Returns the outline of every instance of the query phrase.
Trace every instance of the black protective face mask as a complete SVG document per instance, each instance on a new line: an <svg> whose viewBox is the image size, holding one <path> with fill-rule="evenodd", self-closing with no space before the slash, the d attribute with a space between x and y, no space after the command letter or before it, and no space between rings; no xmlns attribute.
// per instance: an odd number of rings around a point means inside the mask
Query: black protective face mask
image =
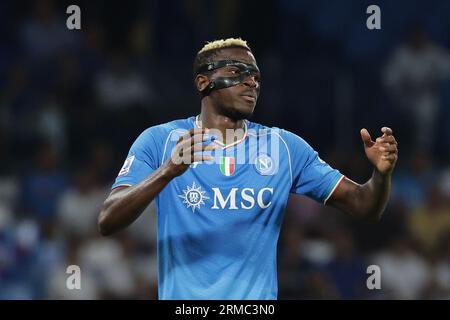
<svg viewBox="0 0 450 320"><path fill-rule="evenodd" d="M248 77L257 74L261 73L256 65L248 64L235 60L221 60L202 65L196 70L196 74L204 73L228 66L232 66L236 67L241 71L238 75L230 77L219 77L212 79L208 86L200 92L203 97L208 95L214 90L235 86L241 83ZM257 91L259 95L260 86L258 81Z"/></svg>

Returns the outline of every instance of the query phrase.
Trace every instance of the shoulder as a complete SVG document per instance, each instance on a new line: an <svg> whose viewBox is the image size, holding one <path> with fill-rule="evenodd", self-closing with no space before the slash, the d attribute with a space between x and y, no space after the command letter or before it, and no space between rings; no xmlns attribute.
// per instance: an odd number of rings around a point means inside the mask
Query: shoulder
<svg viewBox="0 0 450 320"><path fill-rule="evenodd" d="M156 141L167 140L172 134L177 133L182 133L189 129L193 127L193 117L182 119L178 119L168 122L156 125L149 127L142 132L139 138L143 140L151 140Z"/></svg>
<svg viewBox="0 0 450 320"><path fill-rule="evenodd" d="M255 135L259 136L264 135L270 135L274 139L280 139L281 143L283 143L288 149L297 148L305 148L305 149L310 147L308 143L302 138L298 135L288 130L277 127L271 127L267 126L257 123L248 121L248 131L250 136Z"/></svg>
<svg viewBox="0 0 450 320"><path fill-rule="evenodd" d="M178 136L182 134L191 127L193 126L193 117L190 118L173 120L169 122L156 125L149 127L142 132L136 139L133 144L131 148L134 152L142 152L150 154L155 153L160 154L167 145L170 140L178 140L178 137L173 134L178 134Z"/></svg>

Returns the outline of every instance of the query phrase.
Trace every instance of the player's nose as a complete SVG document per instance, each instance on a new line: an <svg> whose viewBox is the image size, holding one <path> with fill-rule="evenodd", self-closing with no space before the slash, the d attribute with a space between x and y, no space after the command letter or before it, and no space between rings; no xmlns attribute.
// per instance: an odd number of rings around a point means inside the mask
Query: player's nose
<svg viewBox="0 0 450 320"><path fill-rule="evenodd" d="M254 88L258 88L259 87L259 83L255 78L255 76L250 75L246 77L243 82L244 85Z"/></svg>

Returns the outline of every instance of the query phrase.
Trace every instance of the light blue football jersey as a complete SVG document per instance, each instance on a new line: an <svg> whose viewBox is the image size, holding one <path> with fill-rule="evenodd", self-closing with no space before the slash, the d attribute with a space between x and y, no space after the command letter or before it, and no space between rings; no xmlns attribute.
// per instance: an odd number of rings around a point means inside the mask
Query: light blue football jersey
<svg viewBox="0 0 450 320"><path fill-rule="evenodd" d="M156 198L158 217L157 237L158 245L158 299L277 299L277 244L289 193L295 193L305 195L324 204L344 176L319 158L317 152L299 136L280 128L270 128L246 120L244 138L232 144L223 145L218 139L209 143L218 143L219 148L212 152L215 161L193 163L186 172L171 181ZM134 186L150 175L169 158L178 138L188 130L201 125L198 116L170 122L148 128L136 139L112 188L123 185Z"/></svg>

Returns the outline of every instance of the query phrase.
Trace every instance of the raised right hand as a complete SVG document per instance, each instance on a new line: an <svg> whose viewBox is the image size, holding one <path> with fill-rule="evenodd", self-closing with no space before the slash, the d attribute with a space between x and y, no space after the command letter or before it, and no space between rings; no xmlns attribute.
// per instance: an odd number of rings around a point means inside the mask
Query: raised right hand
<svg viewBox="0 0 450 320"><path fill-rule="evenodd" d="M209 161L214 159L213 157L205 153L205 151L210 151L215 150L218 146L215 144L205 144L203 143L211 138L207 133L210 130L206 128L192 128L187 133L180 137L175 146L170 157L165 163L171 175L174 177L181 175L189 168L190 164L196 162Z"/></svg>

